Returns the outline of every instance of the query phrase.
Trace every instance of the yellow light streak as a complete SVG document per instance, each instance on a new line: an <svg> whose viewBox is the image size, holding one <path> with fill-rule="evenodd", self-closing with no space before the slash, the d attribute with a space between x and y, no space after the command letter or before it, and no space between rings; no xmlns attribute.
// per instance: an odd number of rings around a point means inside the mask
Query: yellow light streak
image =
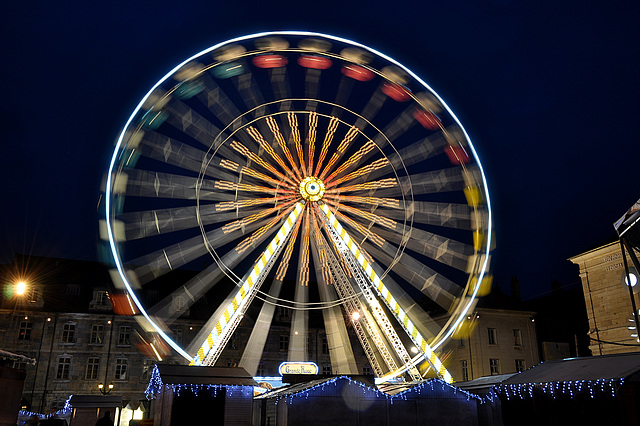
<svg viewBox="0 0 640 426"><path fill-rule="evenodd" d="M266 117L266 121L276 140L292 168L295 174L298 179L302 178L291 153L287 146L284 138L274 117L269 116Z"/></svg>
<svg viewBox="0 0 640 426"><path fill-rule="evenodd" d="M287 115L289 123L291 130L291 136L294 141L299 162L301 168L304 175L306 175L307 171L304 159L304 155L303 148L301 141L300 132L298 126L297 116L292 112L288 112Z"/></svg>
<svg viewBox="0 0 640 426"><path fill-rule="evenodd" d="M329 147L332 141L336 130L339 124L339 121L337 117L331 117L331 119L323 142L319 159L316 166L315 174L316 176L319 172L322 164L326 156Z"/></svg>
<svg viewBox="0 0 640 426"><path fill-rule="evenodd" d="M347 133L344 138L338 146L336 150L327 164L320 175L320 179L324 179L324 176L330 171L337 160L342 156L349 145L351 141L355 139L359 132L359 129L354 125Z"/></svg>
<svg viewBox="0 0 640 426"><path fill-rule="evenodd" d="M257 242L257 240L280 221L285 215L290 214L291 210L296 206L292 206L275 217L271 219L268 223L255 231L251 236L247 238L237 245L235 249L240 254Z"/></svg>
<svg viewBox="0 0 640 426"><path fill-rule="evenodd" d="M332 189L326 191L325 194L336 194L348 192L377 189L392 187L397 185L397 182L395 178L387 178L377 181L368 182L360 184Z"/></svg>
<svg viewBox="0 0 640 426"><path fill-rule="evenodd" d="M389 163L386 158L380 158L369 164L364 166L357 170L351 173L328 184L329 187L354 179L360 176L366 175L376 170L386 167Z"/></svg>
<svg viewBox="0 0 640 426"><path fill-rule="evenodd" d="M345 170L352 165L360 161L361 158L369 152L375 148L375 144L370 140L366 143L354 154L345 162L338 167L334 172L325 179L326 182L330 182L334 178Z"/></svg>
<svg viewBox="0 0 640 426"><path fill-rule="evenodd" d="M293 175L292 171L287 167L285 163L266 140L263 137L258 130L251 126L247 128L247 131L258 144L280 165L287 175Z"/></svg>
<svg viewBox="0 0 640 426"><path fill-rule="evenodd" d="M282 281L283 281L289 266L295 243L301 225L301 221L297 220L295 226L292 236L290 238L286 248L285 249L281 260L276 273L276 279Z"/></svg>
<svg viewBox="0 0 640 426"><path fill-rule="evenodd" d="M308 145L308 171L313 171L313 160L315 152L315 145L317 133L318 116L316 112L312 111L309 115Z"/></svg>
<svg viewBox="0 0 640 426"><path fill-rule="evenodd" d="M301 243L301 255L299 268L298 273L298 281L299 285L304 286L308 286L309 278L309 213L309 209L308 204L305 209L304 215L304 225Z"/></svg>
<svg viewBox="0 0 640 426"><path fill-rule="evenodd" d="M292 198L292 196L279 196L277 197L262 198L258 198L247 200L242 200L223 202L218 203L214 204L216 212L225 211L236 209L238 209L264 204L270 204L287 199Z"/></svg>
<svg viewBox="0 0 640 426"><path fill-rule="evenodd" d="M378 207L380 206L398 209L400 208L400 201L396 199L391 198L369 197L356 196L340 195L333 195L330 199L334 201L341 202L347 202L359 204L365 204L372 205Z"/></svg>
<svg viewBox="0 0 640 426"><path fill-rule="evenodd" d="M250 224L273 213L278 211L291 205L294 201L289 202L272 208L266 209L258 213L251 215L239 220L235 221L223 226L222 229L224 233L228 233L234 231Z"/></svg>
<svg viewBox="0 0 640 426"><path fill-rule="evenodd" d="M273 188L249 184L237 183L226 181L215 181L214 187L219 190L237 191L256 192L261 192L275 195L278 194L294 194L294 191L286 189L280 188Z"/></svg>
<svg viewBox="0 0 640 426"><path fill-rule="evenodd" d="M267 170L268 170L281 179L293 185L295 184L287 177L281 173L271 165L266 162L258 155L252 152L242 144L236 141L232 141L230 145L233 149L250 159L252 161L258 164Z"/></svg>

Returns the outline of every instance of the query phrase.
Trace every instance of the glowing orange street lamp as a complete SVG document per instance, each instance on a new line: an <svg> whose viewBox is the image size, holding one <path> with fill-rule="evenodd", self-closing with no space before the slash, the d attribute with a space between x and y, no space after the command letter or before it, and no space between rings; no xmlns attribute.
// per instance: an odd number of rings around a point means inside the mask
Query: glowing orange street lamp
<svg viewBox="0 0 640 426"><path fill-rule="evenodd" d="M16 284L16 294L19 295L24 295L24 294L26 291L27 284L23 281L21 281Z"/></svg>

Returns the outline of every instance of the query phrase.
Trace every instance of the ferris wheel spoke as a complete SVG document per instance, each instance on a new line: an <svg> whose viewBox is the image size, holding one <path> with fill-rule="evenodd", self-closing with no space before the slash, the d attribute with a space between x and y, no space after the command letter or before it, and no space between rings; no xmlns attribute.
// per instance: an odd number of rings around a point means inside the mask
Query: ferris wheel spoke
<svg viewBox="0 0 640 426"><path fill-rule="evenodd" d="M401 220L413 216L414 220L418 223L458 229L471 229L471 221L472 209L468 204L425 202L419 201L410 202L404 211L399 208L399 203L396 205L379 203L373 205L380 206L378 213L392 219Z"/></svg>
<svg viewBox="0 0 640 426"><path fill-rule="evenodd" d="M399 245L404 243L406 248L422 256L426 256L438 262L455 268L461 271L466 271L469 256L473 255L473 246L413 227L411 230L410 238L406 239L404 235L397 233L389 232L382 229L378 230L378 235L387 241Z"/></svg>
<svg viewBox="0 0 640 426"><path fill-rule="evenodd" d="M336 210L349 213L354 217L358 217L362 220L370 221L370 224L377 224L384 227L395 231L398 227L398 223L395 221L379 215L363 210L343 204L337 203L327 199L326 202Z"/></svg>
<svg viewBox="0 0 640 426"><path fill-rule="evenodd" d="M304 153L297 117L295 113L289 111L287 114L288 123L291 130L291 137L294 143L298 159L298 164L299 164L303 174L306 175L307 173L307 169L304 157Z"/></svg>
<svg viewBox="0 0 640 426"><path fill-rule="evenodd" d="M368 174L372 171L387 166L389 161L384 158L380 158L364 166L349 174L338 179L334 179L345 171L349 169L352 165L361 164L362 157L375 148L374 142L370 140L363 145L360 149L325 179L325 186L328 188L362 175Z"/></svg>
<svg viewBox="0 0 640 426"><path fill-rule="evenodd" d="M140 147L140 151L141 155L154 160L175 166L191 172L198 173L201 171L203 162L206 160L206 153L201 150L177 141L172 138L154 134L147 133ZM232 174L216 168L212 170L208 170L213 177L234 179Z"/></svg>
<svg viewBox="0 0 640 426"><path fill-rule="evenodd" d="M282 134L276 121L272 116L266 118L267 123L272 133L280 148L289 162L289 166L293 171L295 175L298 179L302 179L302 176L296 164L290 151L287 146L285 139ZM289 171L289 168L285 169Z"/></svg>
<svg viewBox="0 0 640 426"><path fill-rule="evenodd" d="M319 179L325 179L326 175L330 172L337 161L342 157L352 141L358 136L358 129L354 126L350 128L350 129L337 147L333 154L320 174ZM318 172L319 166L317 170Z"/></svg>
<svg viewBox="0 0 640 426"><path fill-rule="evenodd" d="M320 172L320 169L326 157L327 153L339 124L339 121L336 117L332 116L328 125L328 127L323 140L319 157L315 167L315 172L312 174L317 177Z"/></svg>
<svg viewBox="0 0 640 426"><path fill-rule="evenodd" d="M308 150L308 157L307 155L308 162L307 169L310 173L314 168L314 164L315 146L317 135L318 119L318 115L315 111L311 111L308 116L307 144Z"/></svg>
<svg viewBox="0 0 640 426"><path fill-rule="evenodd" d="M160 249L140 257L131 261L131 265L142 265L136 267L135 271L140 278L140 280L144 283L165 274L170 271L181 267L207 253L206 246L203 245L203 236L199 235L171 245L164 249ZM269 222L269 219L261 220L250 220L244 226L237 226L237 221L230 226L215 229L206 233L205 238L209 241L215 241L220 244L225 244L242 237L245 233L254 231Z"/></svg>
<svg viewBox="0 0 640 426"><path fill-rule="evenodd" d="M372 191L375 191L386 188L392 188L398 186L398 180L395 178L386 178L376 181L371 181L338 188L336 189L328 189L325 193L330 195L337 194L341 194L347 192Z"/></svg>
<svg viewBox="0 0 640 426"><path fill-rule="evenodd" d="M242 241L236 248L237 251L242 252L253 246L254 247L260 241L261 237L271 230L275 229L274 227L281 221L283 217L289 214L297 206L293 204L290 208L282 212L277 216L273 218L254 232L253 232L251 236Z"/></svg>

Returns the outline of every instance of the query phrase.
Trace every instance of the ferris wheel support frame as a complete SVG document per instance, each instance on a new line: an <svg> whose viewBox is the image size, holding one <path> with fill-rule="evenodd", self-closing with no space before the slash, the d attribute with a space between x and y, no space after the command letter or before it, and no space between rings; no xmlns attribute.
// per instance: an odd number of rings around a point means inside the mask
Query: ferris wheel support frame
<svg viewBox="0 0 640 426"><path fill-rule="evenodd" d="M325 202L320 208L324 214L321 215L327 228L331 233L333 239L343 247L341 251L348 262L353 263L352 269L358 274L364 275L362 289L366 299L376 315L376 320L388 323L388 319L382 310L377 299L371 289L375 289L378 295L385 303L414 343L418 352L422 352L440 377L448 383L453 383L453 378L404 311L395 300L363 255L359 247L342 226L336 217L330 210ZM414 365L413 361L399 339L390 341L394 348L398 347L397 352L406 365ZM422 377L415 367L410 367L408 371L411 377L419 381ZM389 324L380 324L385 333L390 328L395 333L393 327ZM415 374L419 375L419 379L415 378Z"/></svg>
<svg viewBox="0 0 640 426"><path fill-rule="evenodd" d="M297 203L277 233L242 283L238 291L198 350L197 354L191 360L190 365L214 365L232 334L236 328L274 263L289 237L296 221L299 219L305 203L302 201Z"/></svg>
<svg viewBox="0 0 640 426"><path fill-rule="evenodd" d="M373 317L383 332L397 355L405 365L411 362L411 357L402 343L393 326L384 312L370 286L373 282L367 279L363 273L366 272L365 266L359 262L355 256L360 250L342 227L333 214L333 219L326 213L331 211L323 203L321 208L325 214L318 212L323 219L325 227L353 273L357 283L373 315ZM413 367L406 370L413 381L418 381L423 379L417 368ZM356 251L352 252L354 246ZM352 244L347 243L351 240Z"/></svg>

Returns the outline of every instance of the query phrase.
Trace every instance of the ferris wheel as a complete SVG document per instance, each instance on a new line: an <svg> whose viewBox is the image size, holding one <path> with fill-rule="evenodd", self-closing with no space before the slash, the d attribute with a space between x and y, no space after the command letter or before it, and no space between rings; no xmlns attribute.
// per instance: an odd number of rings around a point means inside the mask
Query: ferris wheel
<svg viewBox="0 0 640 426"><path fill-rule="evenodd" d="M291 313L288 361L306 361L310 317L317 316L325 331L334 374L358 374L353 347L359 343L377 377L421 380L427 367L449 383L453 379L438 356L469 313L487 276L492 229L489 196L483 170L471 141L452 111L427 84L400 63L364 45L329 35L304 32L270 32L237 38L211 47L185 60L157 82L133 111L117 141L106 178L104 236L112 256L114 282L136 308L147 329L157 334L192 365L214 365L244 316L252 313L254 324L239 365L256 374L277 308ZM204 298L220 301L197 337L183 345L173 339L165 327ZM199 269L183 281L171 279L171 291L163 300L151 301L144 294L145 288L173 271Z"/></svg>

